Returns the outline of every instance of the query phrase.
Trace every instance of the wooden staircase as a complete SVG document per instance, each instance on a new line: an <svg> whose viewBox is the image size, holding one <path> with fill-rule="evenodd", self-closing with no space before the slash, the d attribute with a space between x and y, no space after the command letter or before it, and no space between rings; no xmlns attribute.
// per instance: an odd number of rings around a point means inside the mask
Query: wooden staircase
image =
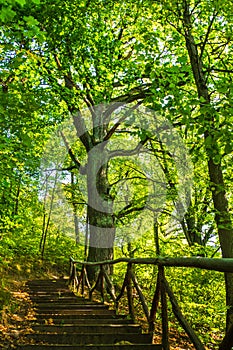
<svg viewBox="0 0 233 350"><path fill-rule="evenodd" d="M22 350L29 350L34 349L43 350L50 349L59 350L72 349L83 350L87 349L92 350L125 350L132 349L136 350L147 349L162 349L162 345L152 345L152 334L143 334L140 326L131 322L123 316L117 316L114 310L109 310L108 306L104 304L90 301L84 298L75 296L67 287L67 281L62 278L57 280L37 280L29 281L28 285L30 297L35 305L36 318L32 323L32 328L34 332L27 334L28 344L19 345L17 349Z"/></svg>

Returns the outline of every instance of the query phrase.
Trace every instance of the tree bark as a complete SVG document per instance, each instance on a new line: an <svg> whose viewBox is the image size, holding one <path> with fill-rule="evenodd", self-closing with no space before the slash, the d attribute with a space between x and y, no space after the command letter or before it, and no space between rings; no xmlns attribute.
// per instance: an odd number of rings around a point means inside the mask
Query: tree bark
<svg viewBox="0 0 233 350"><path fill-rule="evenodd" d="M184 1L184 8L183 23L185 34L186 45L190 60L197 91L200 99L200 109L202 117L202 122L206 129L204 136L207 158L208 156L208 169L215 212L215 220L218 232L223 258L233 258L233 229L230 214L228 208L228 201L226 197L225 186L221 164L221 154L218 148L216 140L215 122L214 115L217 113L211 105L211 100L209 90L206 82L206 78L203 69L202 57L199 55L196 43L192 34L192 23L190 10L187 1ZM226 289L226 294L227 316L226 325L228 329L231 324L233 324L233 273L225 273Z"/></svg>
<svg viewBox="0 0 233 350"><path fill-rule="evenodd" d="M89 227L90 237L89 242L88 261L92 261L109 260L113 259L113 249L115 237L115 228L113 210L113 199L110 195L110 187L108 181L108 174L107 155L105 149L106 142L105 144L100 144L100 147L95 147L88 155L87 177L88 193L88 209ZM96 267L88 267L88 276L91 281L96 278ZM106 269L110 274L112 269L108 268Z"/></svg>
<svg viewBox="0 0 233 350"><path fill-rule="evenodd" d="M228 328L228 332L227 330L226 334L219 347L219 350L231 350L233 347L233 324Z"/></svg>

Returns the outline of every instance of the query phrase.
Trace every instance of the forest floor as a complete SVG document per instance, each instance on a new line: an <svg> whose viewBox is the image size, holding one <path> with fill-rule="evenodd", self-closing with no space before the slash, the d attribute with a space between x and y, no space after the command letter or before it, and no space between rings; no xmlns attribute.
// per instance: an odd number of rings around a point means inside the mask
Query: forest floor
<svg viewBox="0 0 233 350"><path fill-rule="evenodd" d="M30 327L30 321L33 317L33 311L32 304L29 297L27 292L25 290L25 281L14 281L14 283L12 282L10 286L7 287L11 289L11 296L10 303L3 307L0 325L0 349L14 349L18 343L24 343L24 335L27 333L32 331Z"/></svg>
<svg viewBox="0 0 233 350"><path fill-rule="evenodd" d="M0 349L4 349L4 350L16 348L17 344L21 344L25 342L25 334L31 332L30 322L33 318L34 313L33 310L33 306L25 287L26 280L13 279L8 287L10 289L11 297L9 304L3 308L0 320ZM196 349L191 344L186 334L178 331L176 328L171 325L169 334L170 350L191 350ZM154 343L161 343L161 335L162 333L161 326L156 324L156 329L154 335ZM205 349L214 349L214 347L209 347ZM55 276L50 275L51 278Z"/></svg>

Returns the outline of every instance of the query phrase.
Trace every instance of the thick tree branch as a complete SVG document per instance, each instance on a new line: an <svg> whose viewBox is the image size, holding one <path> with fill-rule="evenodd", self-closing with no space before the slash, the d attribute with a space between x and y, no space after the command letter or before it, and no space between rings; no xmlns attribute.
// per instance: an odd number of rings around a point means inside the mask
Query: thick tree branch
<svg viewBox="0 0 233 350"><path fill-rule="evenodd" d="M69 90L75 89L79 91L80 91L80 87L73 81L71 74L71 72L68 73L70 74L63 74L64 79L66 88L71 89ZM90 93L88 89L86 83L85 86L87 93L86 92L87 97L84 97L84 101L91 112L93 116L93 110L94 102ZM62 71L62 66L57 54L54 54L54 58L57 65L59 71Z"/></svg>
<svg viewBox="0 0 233 350"><path fill-rule="evenodd" d="M145 143L147 142L149 138L147 137L146 136L145 140L141 141L134 149L130 150L126 150L122 149L109 152L109 159L110 159L121 156L130 156L135 155L140 153L140 151Z"/></svg>
<svg viewBox="0 0 233 350"><path fill-rule="evenodd" d="M208 27L205 37L203 44L202 43L201 48L200 59L202 59L203 54L207 43L208 41L212 26L213 26L214 21L216 18L218 14L218 11L214 11L213 15Z"/></svg>
<svg viewBox="0 0 233 350"><path fill-rule="evenodd" d="M207 67L206 72L217 72L228 73L232 74L233 73L233 69L220 69L212 67L209 68L208 69Z"/></svg>
<svg viewBox="0 0 233 350"><path fill-rule="evenodd" d="M125 116L124 114L114 125L108 132L106 136L104 137L104 141L105 141L109 140L123 121L125 121L128 116L131 115L132 111L133 111L139 107L142 103L142 101L136 103L136 105L125 112ZM114 111L115 110L121 106L122 106L122 104L116 103L112 105L111 105L105 113L104 119L108 118Z"/></svg>
<svg viewBox="0 0 233 350"><path fill-rule="evenodd" d="M85 166L84 168L79 161L78 161L69 145L63 132L61 131L60 133L61 135L67 150L69 155L71 159L74 163L76 168L80 171L81 174L85 174L86 172ZM68 169L67 167L66 171Z"/></svg>
<svg viewBox="0 0 233 350"><path fill-rule="evenodd" d="M107 134L104 138L104 141L106 141L110 139L113 134L114 134L116 130L127 117L127 115L124 116L118 120L119 121L115 123L113 127L109 130Z"/></svg>
<svg viewBox="0 0 233 350"><path fill-rule="evenodd" d="M76 165L73 165L68 167L62 168L55 168L49 169L52 171L71 171L78 168L77 167Z"/></svg>
<svg viewBox="0 0 233 350"><path fill-rule="evenodd" d="M126 181L132 180L135 179L147 180L148 179L147 177L133 176L131 177L122 178L110 184L111 187L121 182Z"/></svg>
<svg viewBox="0 0 233 350"><path fill-rule="evenodd" d="M93 138L90 134L86 128L86 126L83 118L80 111L77 114L77 115L72 114L74 125L76 129L78 138L79 138L85 147L87 151L87 152L91 150L93 146L94 143Z"/></svg>
<svg viewBox="0 0 233 350"><path fill-rule="evenodd" d="M152 95L152 93L149 88L143 90L143 87L139 87L133 89L127 94L113 98L111 101L112 102L122 102L126 104L129 103L133 102L137 100L145 99L147 97ZM134 92L137 92L138 90L138 93L134 94ZM151 84L147 84L150 85L151 87Z"/></svg>
<svg viewBox="0 0 233 350"><path fill-rule="evenodd" d="M133 204L129 204L118 213L114 215L116 217L114 218L120 219L127 216L128 215L135 212L139 212L145 209L145 208L144 204L142 207L134 207Z"/></svg>

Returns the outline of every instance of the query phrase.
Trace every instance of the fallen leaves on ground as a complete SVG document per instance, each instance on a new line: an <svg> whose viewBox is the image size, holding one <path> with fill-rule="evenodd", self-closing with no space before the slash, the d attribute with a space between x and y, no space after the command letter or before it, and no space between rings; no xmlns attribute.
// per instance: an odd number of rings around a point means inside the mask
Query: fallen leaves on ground
<svg viewBox="0 0 233 350"><path fill-rule="evenodd" d="M23 344L27 341L25 335L26 334L33 332L30 326L30 322L34 317L34 313L31 301L28 294L25 290L27 290L23 282L15 282L11 286L11 297L10 304L3 307L1 314L0 333L0 348L7 349L12 349L16 348L17 344Z"/></svg>

